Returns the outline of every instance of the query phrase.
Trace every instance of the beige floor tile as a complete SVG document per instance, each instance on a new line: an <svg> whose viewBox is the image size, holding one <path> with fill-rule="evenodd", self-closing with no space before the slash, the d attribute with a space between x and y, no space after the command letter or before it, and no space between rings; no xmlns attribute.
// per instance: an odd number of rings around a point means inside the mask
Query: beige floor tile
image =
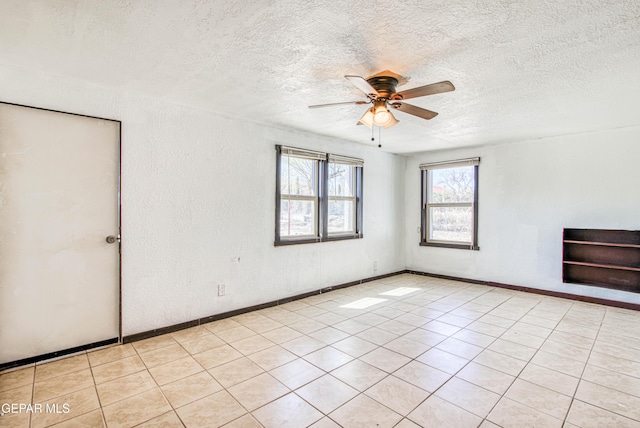
<svg viewBox="0 0 640 428"><path fill-rule="evenodd" d="M190 354L197 354L221 346L225 345L225 342L206 329L202 328L207 334L188 340L182 341L180 343L185 350Z"/></svg>
<svg viewBox="0 0 640 428"><path fill-rule="evenodd" d="M456 356L442 350L436 348L432 348L417 358L416 360L450 374L454 374L467 364L470 360Z"/></svg>
<svg viewBox="0 0 640 428"><path fill-rule="evenodd" d="M501 396L478 386L455 377L453 377L434 393L435 395L455 405L476 415L484 418L498 401Z"/></svg>
<svg viewBox="0 0 640 428"><path fill-rule="evenodd" d="M640 379L604 369L599 367L587 364L582 379L603 386L638 397L640 397Z"/></svg>
<svg viewBox="0 0 640 428"><path fill-rule="evenodd" d="M243 357L210 369L209 372L222 386L226 388L242 382L265 372L264 370L248 358Z"/></svg>
<svg viewBox="0 0 640 428"><path fill-rule="evenodd" d="M576 390L579 379L562 373L533 364L528 364L520 374L519 378L530 382L559 393L572 397Z"/></svg>
<svg viewBox="0 0 640 428"><path fill-rule="evenodd" d="M357 358L377 348L378 346L372 343L354 336L350 337L335 343L332 346L350 355L355 358Z"/></svg>
<svg viewBox="0 0 640 428"><path fill-rule="evenodd" d="M123 345L120 344L99 350L90 352L87 353L90 365L93 367L125 358L133 356L137 353L136 352L132 344L128 343Z"/></svg>
<svg viewBox="0 0 640 428"><path fill-rule="evenodd" d="M406 334L416 329L416 327L410 324L404 322L398 321L396 318L391 320L387 321L377 325L376 328L380 329L399 336Z"/></svg>
<svg viewBox="0 0 640 428"><path fill-rule="evenodd" d="M296 391L297 396L298 395L323 413L328 414L357 395L358 391L334 377L330 375L325 375L306 385Z"/></svg>
<svg viewBox="0 0 640 428"><path fill-rule="evenodd" d="M228 343L235 342L256 335L257 333L250 329L242 325L226 330L221 331L214 333L221 339Z"/></svg>
<svg viewBox="0 0 640 428"><path fill-rule="evenodd" d="M69 373L82 370L89 368L89 362L86 354L82 354L76 356L65 358L55 361L35 366L35 382L39 382Z"/></svg>
<svg viewBox="0 0 640 428"><path fill-rule="evenodd" d="M334 343L343 339L350 336L350 334L332 327L327 327L310 333L307 335L321 342L328 345Z"/></svg>
<svg viewBox="0 0 640 428"><path fill-rule="evenodd" d="M290 393L260 408L253 412L253 416L266 428L287 427L295 428L308 426L321 419L324 415L293 393Z"/></svg>
<svg viewBox="0 0 640 428"><path fill-rule="evenodd" d="M244 325L255 332L260 334L279 328L283 326L283 324L271 319L265 317L264 319L251 321L244 324Z"/></svg>
<svg viewBox="0 0 640 428"><path fill-rule="evenodd" d="M290 391L289 389L267 373L262 374L228 388L228 390L247 410L252 411L286 394Z"/></svg>
<svg viewBox="0 0 640 428"><path fill-rule="evenodd" d="M400 337L411 340L430 346L430 347L435 346L447 338L447 336L420 328L418 328Z"/></svg>
<svg viewBox="0 0 640 428"><path fill-rule="evenodd" d="M559 322L545 318L538 317L533 315L528 314L523 317L520 320L517 324L523 324L523 323L543 328L543 330L539 330L538 335L531 331L528 333L540 336L548 330L553 330L558 323ZM545 338L549 336L546 334Z"/></svg>
<svg viewBox="0 0 640 428"><path fill-rule="evenodd" d="M353 318L354 320L367 324L371 326L375 326L384 322L388 320L386 317L382 317L382 316L371 313L364 313L366 314L359 315Z"/></svg>
<svg viewBox="0 0 640 428"><path fill-rule="evenodd" d="M525 428L558 428L562 427L562 421L537 410L514 401L507 398L503 397L498 403L487 418L490 421L502 427Z"/></svg>
<svg viewBox="0 0 640 428"><path fill-rule="evenodd" d="M521 379L516 379L504 396L519 403L533 408L539 411L547 414L557 419L564 420L571 403L571 397L558 393Z"/></svg>
<svg viewBox="0 0 640 428"><path fill-rule="evenodd" d="M468 330L480 333L496 338L502 335L507 329L507 328L494 325L494 324L487 323L480 321L476 321L465 327L465 330Z"/></svg>
<svg viewBox="0 0 640 428"><path fill-rule="evenodd" d="M440 321L440 319L438 319L425 324L422 328L426 330L438 333L446 336L450 336L456 333L461 330L461 327L455 326L451 324Z"/></svg>
<svg viewBox="0 0 640 428"><path fill-rule="evenodd" d="M206 336L212 333L201 325L177 331L170 334L178 343L182 343L205 336Z"/></svg>
<svg viewBox="0 0 640 428"><path fill-rule="evenodd" d="M547 323L549 326L549 321L541 319L536 319L533 317L526 318L526 316L521 319L522 320L517 322L511 327L509 331L521 333L545 339L552 333L553 327L549 328L537 324L542 324ZM527 319L539 323L535 324L524 322L524 319Z"/></svg>
<svg viewBox="0 0 640 428"><path fill-rule="evenodd" d="M94 386L91 370L89 368L73 372L38 382L34 383L34 402L38 403L53 398L86 388Z"/></svg>
<svg viewBox="0 0 640 428"><path fill-rule="evenodd" d="M415 358L427 351L431 346L407 338L403 336L389 342L383 345L384 348L388 349L411 359Z"/></svg>
<svg viewBox="0 0 640 428"><path fill-rule="evenodd" d="M31 366L29 367L23 368L7 372L0 374L0 392L17 388L21 386L28 385L32 384L34 382L35 366Z"/></svg>
<svg viewBox="0 0 640 428"><path fill-rule="evenodd" d="M29 428L29 423L32 412L23 411L17 410L5 409L5 406L13 404L28 404L32 403L31 397L32 399L33 385L27 384L10 390L0 391L0 413L4 413L4 415L0 417L0 427L4 428L25 427Z"/></svg>
<svg viewBox="0 0 640 428"><path fill-rule="evenodd" d="M275 378L292 390L294 390L316 379L325 374L325 372L314 365L301 358L300 358L271 370L269 373Z"/></svg>
<svg viewBox="0 0 640 428"><path fill-rule="evenodd" d="M111 381L97 385L97 390L102 406L105 406L154 388L157 386L150 374L146 371L141 371L136 373L115 379Z"/></svg>
<svg viewBox="0 0 640 428"><path fill-rule="evenodd" d="M353 360L353 358L347 354L332 347L328 346L304 356L303 358L321 369L328 372L337 368Z"/></svg>
<svg viewBox="0 0 640 428"><path fill-rule="evenodd" d="M412 412L408 415L408 419L424 427L447 427L466 428L477 427L482 422L481 418L446 401L438 397L432 395Z"/></svg>
<svg viewBox="0 0 640 428"><path fill-rule="evenodd" d="M246 410L226 391L223 390L182 407L176 410L176 412L187 428L218 427L234 420L246 414Z"/></svg>
<svg viewBox="0 0 640 428"><path fill-rule="evenodd" d="M180 344L176 343L171 345L147 352L139 353L140 358L142 359L147 368L158 366L182 358L189 356L189 355Z"/></svg>
<svg viewBox="0 0 640 428"><path fill-rule="evenodd" d="M308 336L302 336L287 342L282 343L280 346L295 354L299 356L303 356L326 346L323 342L312 338Z"/></svg>
<svg viewBox="0 0 640 428"><path fill-rule="evenodd" d="M166 334L139 341L133 342L132 343L133 346L138 353L142 353L151 351L178 343L170 335Z"/></svg>
<svg viewBox="0 0 640 428"><path fill-rule="evenodd" d="M459 378L498 394L502 395L514 381L515 377L491 368L474 362L471 362L460 370L455 376Z"/></svg>
<svg viewBox="0 0 640 428"><path fill-rule="evenodd" d="M302 336L302 333L288 327L288 326L284 326L264 333L262 335L276 344L280 344L296 338Z"/></svg>
<svg viewBox="0 0 640 428"><path fill-rule="evenodd" d="M51 427L58 428L99 428L106 427L104 420L103 415L101 410L98 409L85 414L62 422L54 425Z"/></svg>
<svg viewBox="0 0 640 428"><path fill-rule="evenodd" d="M568 358L585 363L586 363L589 357L590 350L554 341L546 341L540 348L540 350L557 355Z"/></svg>
<svg viewBox="0 0 640 428"><path fill-rule="evenodd" d="M428 392L394 376L388 376L365 391L365 394L399 414L405 416L413 410L429 396Z"/></svg>
<svg viewBox="0 0 640 428"><path fill-rule="evenodd" d="M162 386L161 389L170 404L175 408L181 407L192 402L222 390L223 388L211 375L206 372L201 372Z"/></svg>
<svg viewBox="0 0 640 428"><path fill-rule="evenodd" d="M503 428L487 420L485 420L480 424L479 428ZM566 427L566 426L563 428L573 428L571 427Z"/></svg>
<svg viewBox="0 0 640 428"><path fill-rule="evenodd" d="M640 422L640 398L599 385L587 381L581 380L575 395L576 399L584 402L627 417Z"/></svg>
<svg viewBox="0 0 640 428"><path fill-rule="evenodd" d="M392 374L395 376L429 392L433 392L448 380L452 375L417 361L412 361Z"/></svg>
<svg viewBox="0 0 640 428"><path fill-rule="evenodd" d="M491 350L485 350L476 357L473 361L475 362L513 376L517 376L526 364L526 362Z"/></svg>
<svg viewBox="0 0 640 428"><path fill-rule="evenodd" d="M492 343L487 349L506 355L516 358L523 361L529 361L537 351L537 349L512 342L499 338Z"/></svg>
<svg viewBox="0 0 640 428"><path fill-rule="evenodd" d="M309 318L313 318L327 313L329 312L325 310L315 306L309 306L293 311L298 314ZM332 323L334 322L329 322Z"/></svg>
<svg viewBox="0 0 640 428"><path fill-rule="evenodd" d="M367 324L353 320L354 319L348 319L331 325L334 326L333 327L349 334L354 335L370 328L371 326Z"/></svg>
<svg viewBox="0 0 640 428"><path fill-rule="evenodd" d="M147 369L141 359L136 355L133 356L121 359L108 363L103 364L92 368L93 376L96 384L107 382L111 380Z"/></svg>
<svg viewBox="0 0 640 428"><path fill-rule="evenodd" d="M342 427L328 417L324 417L317 422L309 426L311 427L308 428L342 428Z"/></svg>
<svg viewBox="0 0 640 428"><path fill-rule="evenodd" d="M611 355L636 362L640 362L640 350L630 348L626 346L622 346L596 341L592 350L604 354Z"/></svg>
<svg viewBox="0 0 640 428"><path fill-rule="evenodd" d="M483 349L483 348L451 337L451 338L446 339L437 345L436 344L436 348L465 359L470 360L477 356Z"/></svg>
<svg viewBox="0 0 640 428"><path fill-rule="evenodd" d="M411 359L388 349L380 347L360 357L360 360L388 373L392 373L398 369L411 361Z"/></svg>
<svg viewBox="0 0 640 428"><path fill-rule="evenodd" d="M591 350L594 342L594 339L579 336L559 331L553 331L546 340L552 341L559 342L563 344L574 346Z"/></svg>
<svg viewBox="0 0 640 428"><path fill-rule="evenodd" d="M171 408L158 387L154 389L147 391L125 400L103 407L105 419L109 428L130 427L143 423L163 414L169 412Z"/></svg>
<svg viewBox="0 0 640 428"><path fill-rule="evenodd" d="M38 428L48 426L81 416L94 410L99 409L100 406L95 388L91 387L83 390L73 392L41 403L43 407L43 413L33 413L31 420L31 428ZM49 412L45 411L48 405L56 410Z"/></svg>
<svg viewBox="0 0 640 428"><path fill-rule="evenodd" d="M405 314L400 316L394 320L416 327L420 327L429 322L433 320L432 318L425 317L410 313Z"/></svg>
<svg viewBox="0 0 640 428"><path fill-rule="evenodd" d="M574 400L570 408L566 421L580 427L596 427L619 428L636 428L640 427L640 422L627 418L623 416L595 406L583 402L578 400Z"/></svg>
<svg viewBox="0 0 640 428"><path fill-rule="evenodd" d="M387 376L387 373L375 367L360 360L355 360L333 371L331 374L345 383L359 391L364 391Z"/></svg>
<svg viewBox="0 0 640 428"><path fill-rule="evenodd" d="M157 367L150 368L149 371L155 380L159 385L163 385L199 372L204 370L200 364L190 356L182 358Z"/></svg>
<svg viewBox="0 0 640 428"><path fill-rule="evenodd" d="M298 358L296 355L279 346L275 346L250 355L249 358L257 364L264 370L268 371L285 364Z"/></svg>
<svg viewBox="0 0 640 428"><path fill-rule="evenodd" d="M492 314L488 314L483 316L479 319L477 321L506 329L510 328L515 322L514 320L498 316Z"/></svg>
<svg viewBox="0 0 640 428"><path fill-rule="evenodd" d="M240 352L245 355L249 355L266 349L276 345L275 343L260 335L256 335L235 342L231 342L230 345L234 348Z"/></svg>
<svg viewBox="0 0 640 428"><path fill-rule="evenodd" d="M339 424L345 427L394 427L403 417L367 396L361 394L356 397L330 414L329 416Z"/></svg>
<svg viewBox="0 0 640 428"><path fill-rule="evenodd" d="M538 349L545 342L545 338L541 337L538 335L534 335L517 330L512 327L503 334L500 338L501 339L528 347Z"/></svg>
<svg viewBox="0 0 640 428"><path fill-rule="evenodd" d="M246 414L224 425L224 428L263 428L263 425L258 422L251 414Z"/></svg>
<svg viewBox="0 0 640 428"><path fill-rule="evenodd" d="M471 330L465 328L452 335L452 338L465 342L469 344L484 348L490 345L496 338L492 336Z"/></svg>
<svg viewBox="0 0 640 428"><path fill-rule="evenodd" d="M308 334L326 327L327 324L311 319L306 318L298 316L300 321L287 325L291 328L303 334Z"/></svg>
<svg viewBox="0 0 640 428"><path fill-rule="evenodd" d="M390 342L399 337L399 335L380 329L376 327L372 327L354 336L356 337L380 346L384 345Z"/></svg>
<svg viewBox="0 0 640 428"><path fill-rule="evenodd" d="M229 330L233 328L241 327L242 325L236 321L229 318L224 319L201 325L205 328L215 334L215 333L224 331Z"/></svg>
<svg viewBox="0 0 640 428"><path fill-rule="evenodd" d="M183 428L184 426L174 411L172 411L156 417L142 424L136 426L136 428Z"/></svg>
<svg viewBox="0 0 640 428"><path fill-rule="evenodd" d="M464 317L454 315L450 312L437 318L437 321L442 322L461 328L463 328L472 323L475 320Z"/></svg>
<svg viewBox="0 0 640 428"><path fill-rule="evenodd" d="M560 356L543 351L538 351L530 361L531 363L575 377L580 377L585 367L585 363Z"/></svg>
<svg viewBox="0 0 640 428"><path fill-rule="evenodd" d="M206 369L210 369L242 357L242 354L230 346L226 344L225 345L210 349L206 351L193 355L193 358Z"/></svg>

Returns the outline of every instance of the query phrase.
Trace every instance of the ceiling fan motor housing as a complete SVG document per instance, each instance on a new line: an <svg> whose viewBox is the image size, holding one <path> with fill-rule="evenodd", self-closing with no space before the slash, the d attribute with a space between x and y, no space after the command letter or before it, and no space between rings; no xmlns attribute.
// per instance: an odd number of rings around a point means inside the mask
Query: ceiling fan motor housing
<svg viewBox="0 0 640 428"><path fill-rule="evenodd" d="M398 81L396 78L388 76L375 76L366 80L378 93L378 98L390 99L392 95L396 93L396 86L398 85Z"/></svg>

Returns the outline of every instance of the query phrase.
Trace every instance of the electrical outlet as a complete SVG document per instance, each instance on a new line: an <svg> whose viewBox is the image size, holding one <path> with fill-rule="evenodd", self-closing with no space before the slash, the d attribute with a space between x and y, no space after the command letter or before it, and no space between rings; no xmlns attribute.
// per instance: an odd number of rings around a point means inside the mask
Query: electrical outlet
<svg viewBox="0 0 640 428"><path fill-rule="evenodd" d="M224 284L218 284L218 296L225 296L226 292L226 285Z"/></svg>

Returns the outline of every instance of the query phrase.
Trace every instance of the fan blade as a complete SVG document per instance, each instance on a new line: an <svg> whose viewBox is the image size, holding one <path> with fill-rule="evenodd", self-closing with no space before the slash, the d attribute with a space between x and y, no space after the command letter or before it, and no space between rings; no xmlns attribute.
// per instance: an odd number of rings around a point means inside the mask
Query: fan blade
<svg viewBox="0 0 640 428"><path fill-rule="evenodd" d="M363 77L359 76L350 75L346 75L345 78L347 79L355 86L366 94L368 95L372 94L378 96L377 90L370 85Z"/></svg>
<svg viewBox="0 0 640 428"><path fill-rule="evenodd" d="M331 103L325 104L308 106L312 109L317 108L318 108L334 106L343 105L355 105L366 104L369 102L365 101L353 101L349 102L345 102Z"/></svg>
<svg viewBox="0 0 640 428"><path fill-rule="evenodd" d="M391 97L394 99L399 99L397 100L407 99L442 93L445 92L454 91L455 88L451 82L447 81L436 83L415 88L404 91L398 92Z"/></svg>
<svg viewBox="0 0 640 428"><path fill-rule="evenodd" d="M438 113L412 105L404 103L390 103L389 105L394 108L402 112L406 113L425 119L429 120L433 118L438 115Z"/></svg>

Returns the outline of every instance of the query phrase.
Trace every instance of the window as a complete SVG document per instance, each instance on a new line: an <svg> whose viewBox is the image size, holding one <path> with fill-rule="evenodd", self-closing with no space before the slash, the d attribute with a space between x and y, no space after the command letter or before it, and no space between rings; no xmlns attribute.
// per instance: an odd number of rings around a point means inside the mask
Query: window
<svg viewBox="0 0 640 428"><path fill-rule="evenodd" d="M362 238L362 177L363 161L359 159L281 146L276 146L277 153L276 180L276 245L283 245L343 239Z"/></svg>
<svg viewBox="0 0 640 428"><path fill-rule="evenodd" d="M478 250L477 239L478 195L477 191L479 158L461 160L448 162L424 164L420 165L422 190L421 201L422 210L421 245Z"/></svg>

